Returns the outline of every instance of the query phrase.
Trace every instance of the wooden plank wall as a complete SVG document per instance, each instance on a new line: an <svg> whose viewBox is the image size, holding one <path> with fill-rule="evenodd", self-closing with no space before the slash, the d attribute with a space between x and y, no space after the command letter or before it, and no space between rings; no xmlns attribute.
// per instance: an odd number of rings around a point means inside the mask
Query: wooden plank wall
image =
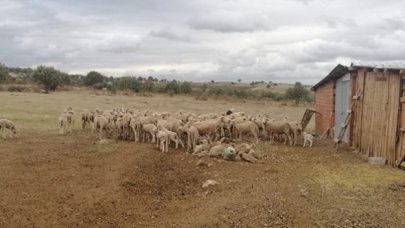
<svg viewBox="0 0 405 228"><path fill-rule="evenodd" d="M370 157L383 157L387 159L388 164L394 165L397 156L397 140L398 118L399 102L400 78L398 74L388 72L384 73L381 71L369 71L364 69L358 71L355 84L356 86L355 92L361 85L363 93L362 98L354 109L353 124L353 140L352 145L360 152ZM405 124L405 116L404 121Z"/></svg>
<svg viewBox="0 0 405 228"><path fill-rule="evenodd" d="M405 152L405 132L403 132L399 131L398 136L399 134L399 142L397 146L396 155L395 153L396 159L397 160L398 160L402 158ZM400 103L399 111L399 119L398 128L405 128L405 102L401 102L403 103ZM400 75L401 79L401 91L400 93L401 97L405 97L405 91L404 87L405 85L404 80L405 82L405 75L403 71L402 73L404 74Z"/></svg>

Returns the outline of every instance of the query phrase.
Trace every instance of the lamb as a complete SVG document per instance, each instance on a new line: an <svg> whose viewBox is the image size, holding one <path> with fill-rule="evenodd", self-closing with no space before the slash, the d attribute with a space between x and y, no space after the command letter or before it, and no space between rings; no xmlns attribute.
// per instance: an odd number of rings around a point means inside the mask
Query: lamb
<svg viewBox="0 0 405 228"><path fill-rule="evenodd" d="M143 138L143 143L147 137L147 142L150 141L155 144L157 128L155 125L151 124L144 124L143 126L142 124Z"/></svg>
<svg viewBox="0 0 405 228"><path fill-rule="evenodd" d="M6 129L7 129L11 132L10 136L11 138L15 137L18 138L16 128L13 122L7 119L0 119L0 130L2 131L2 135L3 139L6 139L5 130Z"/></svg>
<svg viewBox="0 0 405 228"><path fill-rule="evenodd" d="M65 133L66 127L67 129L68 122L67 118L65 114L61 114L63 115L59 116L58 121L59 133L60 135L64 135Z"/></svg>
<svg viewBox="0 0 405 228"><path fill-rule="evenodd" d="M313 141L313 135L308 133L304 131L303 134L304 140L303 147L306 147L307 144L309 144L309 147L312 147Z"/></svg>
<svg viewBox="0 0 405 228"><path fill-rule="evenodd" d="M184 145L183 143L178 136L179 135L175 132L169 130L164 127L160 126L157 127L159 131L162 131L166 133L168 137L169 142L170 144L170 141L175 143L175 149L178 149L178 144L180 144L184 149Z"/></svg>
<svg viewBox="0 0 405 228"><path fill-rule="evenodd" d="M162 152L168 152L168 148L169 140L167 133L161 130L159 130L156 134L156 147L161 149Z"/></svg>

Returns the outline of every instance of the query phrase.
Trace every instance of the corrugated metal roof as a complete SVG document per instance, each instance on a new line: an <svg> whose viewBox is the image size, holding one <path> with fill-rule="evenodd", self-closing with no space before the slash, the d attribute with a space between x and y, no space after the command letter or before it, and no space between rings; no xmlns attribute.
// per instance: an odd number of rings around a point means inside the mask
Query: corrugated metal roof
<svg viewBox="0 0 405 228"><path fill-rule="evenodd" d="M350 68L339 64L324 78L311 88L314 92L317 88L331 80L336 80L341 77L347 73L352 69L355 70L361 68L377 69L400 70L405 70L405 61L380 61L376 62L357 62L351 63Z"/></svg>
<svg viewBox="0 0 405 228"><path fill-rule="evenodd" d="M355 62L351 63L351 67L356 68L370 68L385 69L400 70L404 70L405 68L405 61L391 61L383 62L385 61L381 61L377 62Z"/></svg>
<svg viewBox="0 0 405 228"><path fill-rule="evenodd" d="M311 88L311 90L315 91L317 88L326 83L332 80L336 80L344 75L349 72L349 70L347 66L344 66L340 64L338 64L328 75Z"/></svg>

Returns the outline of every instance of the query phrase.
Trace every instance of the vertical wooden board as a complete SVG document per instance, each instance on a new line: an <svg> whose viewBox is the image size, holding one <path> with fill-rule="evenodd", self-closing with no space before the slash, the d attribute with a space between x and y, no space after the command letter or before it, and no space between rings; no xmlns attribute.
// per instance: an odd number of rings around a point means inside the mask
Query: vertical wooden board
<svg viewBox="0 0 405 228"><path fill-rule="evenodd" d="M370 130L366 131L370 133L367 136L367 145L369 152L369 157L371 156L373 157L378 155L375 154L373 138L375 125L375 112L373 112L374 103L376 92L375 85L374 72L368 72L367 75L368 86L370 91L368 103L367 108L367 113L369 114L369 118L370 122L369 129Z"/></svg>
<svg viewBox="0 0 405 228"><path fill-rule="evenodd" d="M398 119L399 99L400 85L400 81L398 75L390 73L388 76L388 80L389 84L387 89L389 94L388 97L388 101L387 105L386 110L389 115L387 125L387 155L386 159L388 164L392 165L395 163L396 157L397 145L396 141L397 135Z"/></svg>
<svg viewBox="0 0 405 228"><path fill-rule="evenodd" d="M356 116L356 122L355 135L357 143L356 142L357 149L360 153L364 154L366 153L365 142L366 139L363 134L366 128L366 126L364 126L366 116L364 111L366 108L366 101L368 98L365 75L366 73L364 69L358 71L357 83L356 84L361 87L362 95L360 100L358 101L361 102L357 105L356 110L357 115Z"/></svg>
<svg viewBox="0 0 405 228"><path fill-rule="evenodd" d="M395 160L401 159L403 154L405 153L405 133L399 132L398 131L399 137L399 146L396 152L396 155ZM399 114L399 128L405 128L405 103L400 103L402 104L398 104L401 106L401 110ZM400 97L404 97L405 95L405 91L401 91L400 93ZM402 76L399 76L399 81L401 77ZM397 84L401 84L400 82ZM401 90L401 88L398 89Z"/></svg>
<svg viewBox="0 0 405 228"><path fill-rule="evenodd" d="M364 81L365 79L365 91L364 98L363 115L364 113L363 120L363 128L361 132L363 147L364 152L369 156L370 147L368 142L369 138L367 132L371 131L370 130L371 122L369 109L370 97L372 93L373 92L369 90L371 86L369 81L368 72L365 72Z"/></svg>
<svg viewBox="0 0 405 228"><path fill-rule="evenodd" d="M360 144L359 143L359 134L360 120L359 122L360 118L361 115L360 110L362 100L361 98L352 102L356 102L356 106L354 107L353 114L353 119L352 123L353 123L352 129L353 129L352 133L353 139L353 147L357 149L359 151ZM352 91L354 91L355 95L357 95L357 92L361 90L362 90L361 77L362 79L361 73L357 72L356 76L354 79L355 83L353 84L355 85Z"/></svg>
<svg viewBox="0 0 405 228"><path fill-rule="evenodd" d="M370 156L371 147L369 142L371 134L372 118L372 113L370 113L370 103L372 102L373 98L373 92L372 87L373 87L372 83L370 79L370 72L365 72L365 87L363 112L364 114L363 124L363 128L361 133L363 140L363 149L367 154L367 156Z"/></svg>

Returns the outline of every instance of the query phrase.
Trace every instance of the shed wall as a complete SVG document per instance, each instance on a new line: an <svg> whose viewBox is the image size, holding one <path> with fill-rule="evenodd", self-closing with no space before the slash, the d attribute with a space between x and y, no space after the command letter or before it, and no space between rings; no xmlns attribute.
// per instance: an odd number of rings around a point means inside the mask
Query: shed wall
<svg viewBox="0 0 405 228"><path fill-rule="evenodd" d="M320 113L321 115L317 114L315 117L316 125L316 134L320 135L324 133L329 128L333 127L334 123L334 81L331 81L317 88L315 93L316 107L316 111Z"/></svg>
<svg viewBox="0 0 405 228"><path fill-rule="evenodd" d="M362 97L358 102L354 109L354 115L352 119L353 133L352 144L358 151L370 157L382 157L386 158L388 164L394 165L396 160L399 155L396 151L398 126L399 106L400 79L399 74L391 73L376 72L364 70L358 70L357 75L354 79L356 87L356 91L362 89Z"/></svg>

